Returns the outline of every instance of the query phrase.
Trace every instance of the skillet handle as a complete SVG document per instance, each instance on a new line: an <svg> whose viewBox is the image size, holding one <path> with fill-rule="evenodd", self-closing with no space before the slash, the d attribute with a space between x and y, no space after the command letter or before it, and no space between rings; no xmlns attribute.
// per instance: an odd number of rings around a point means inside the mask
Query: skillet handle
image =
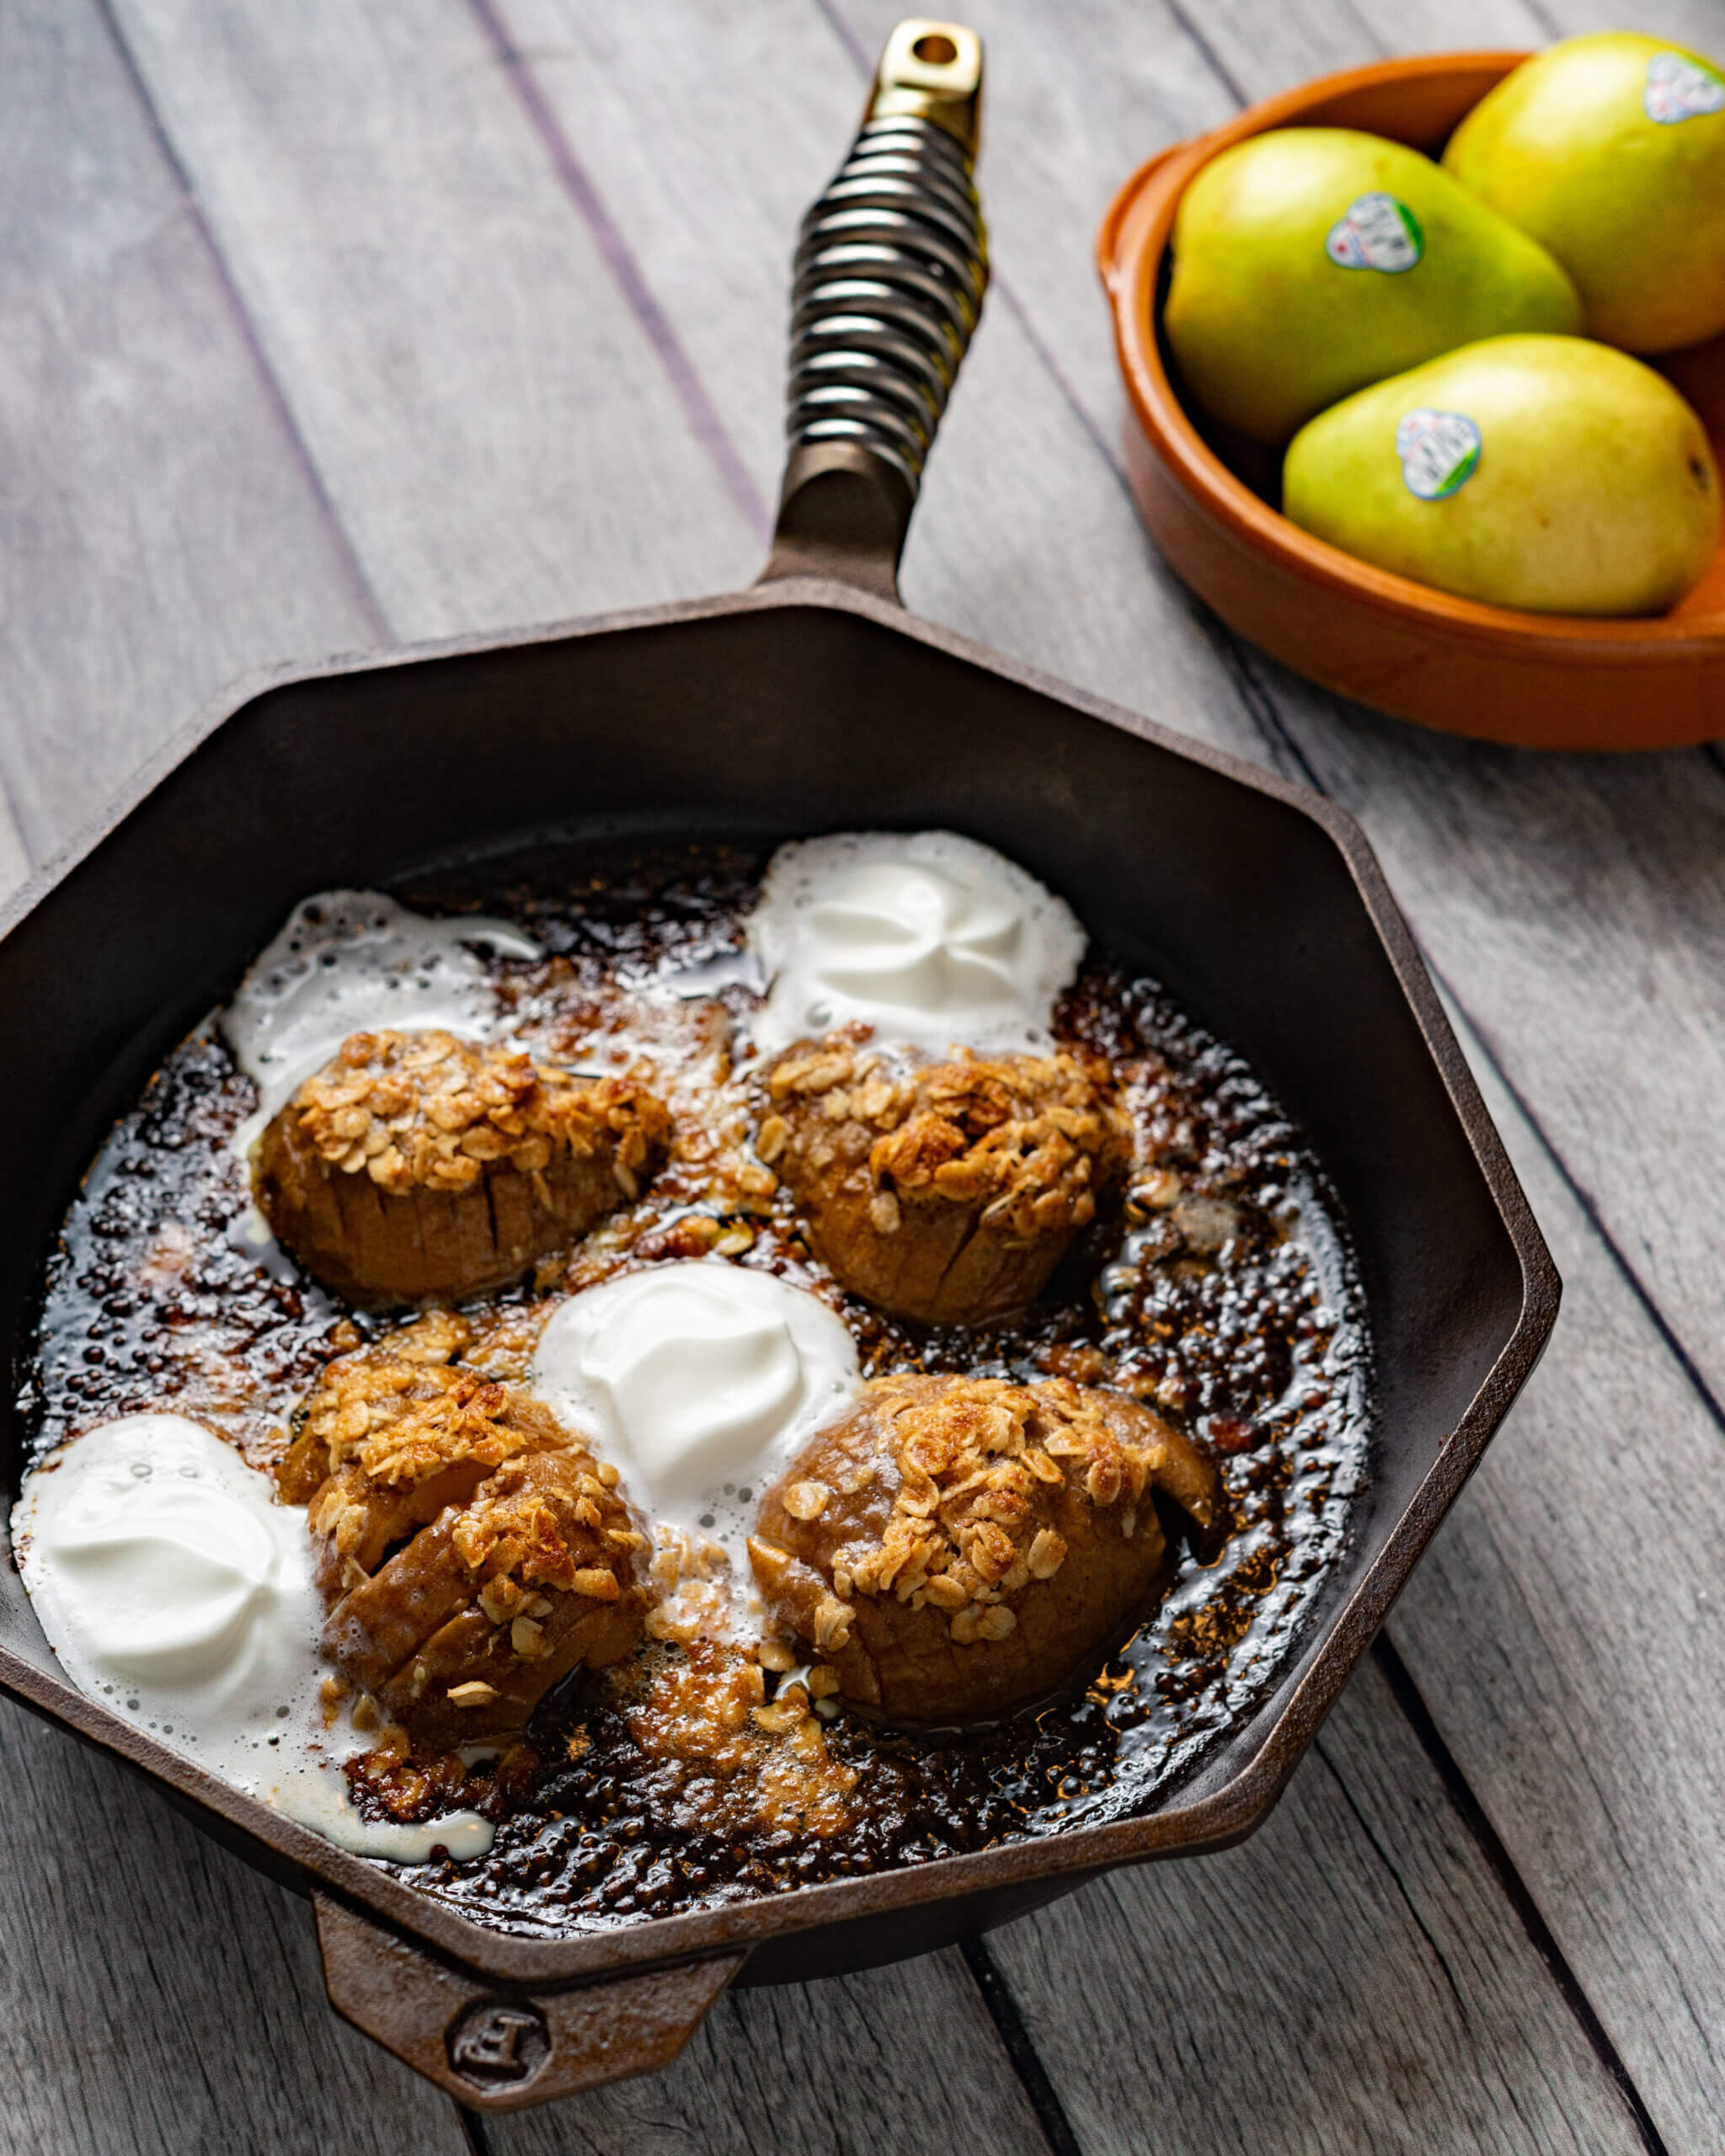
<svg viewBox="0 0 1725 2156"><path fill-rule="evenodd" d="M326 1895L312 1895L326 1984L331 2003L346 2020L465 2105L489 2111L521 2109L670 2065L743 1964L745 1951L531 1996L456 1969Z"/></svg>
<svg viewBox="0 0 1725 2156"><path fill-rule="evenodd" d="M926 459L980 312L988 275L985 231L971 172L980 141L982 51L976 33L959 24L913 19L899 24L887 41L863 122L844 164L804 219L794 263L788 416L788 456L772 552L760 582L807 574L836 577L896 601L898 565Z"/></svg>

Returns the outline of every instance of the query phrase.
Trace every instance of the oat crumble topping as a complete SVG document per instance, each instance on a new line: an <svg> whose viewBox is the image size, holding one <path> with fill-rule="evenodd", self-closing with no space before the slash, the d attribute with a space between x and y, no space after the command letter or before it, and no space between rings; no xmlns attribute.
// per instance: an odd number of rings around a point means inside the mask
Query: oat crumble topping
<svg viewBox="0 0 1725 2156"><path fill-rule="evenodd" d="M366 1175L383 1191L399 1195L418 1187L459 1193L475 1185L486 1167L499 1161L529 1177L542 1177L557 1151L582 1161L608 1147L619 1190L628 1199L638 1198L650 1155L668 1142L670 1120L654 1097L628 1079L590 1079L535 1065L527 1054L504 1045L475 1046L442 1031L358 1033L346 1040L329 1065L303 1082L290 1107L302 1133L331 1170Z"/></svg>
<svg viewBox="0 0 1725 2156"><path fill-rule="evenodd" d="M1113 1099L1107 1070L1062 1051L1046 1058L985 1058L962 1052L948 1062L895 1070L888 1055L852 1046L836 1035L819 1044L800 1043L774 1067L768 1085L775 1111L763 1119L756 1143L762 1160L777 1161L797 1132L785 1113L801 1122L802 1166L817 1175L840 1157L832 1136L818 1127L859 1123L874 1135L868 1156L873 1225L884 1235L900 1229L906 1208L939 1203L980 1207L982 1229L1019 1242L1087 1225L1095 1217L1097 1188L1117 1181L1131 1154L1130 1122Z"/></svg>

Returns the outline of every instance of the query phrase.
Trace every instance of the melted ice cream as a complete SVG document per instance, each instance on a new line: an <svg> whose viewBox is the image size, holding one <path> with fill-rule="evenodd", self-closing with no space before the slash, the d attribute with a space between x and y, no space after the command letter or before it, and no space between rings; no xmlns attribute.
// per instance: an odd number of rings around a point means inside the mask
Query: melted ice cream
<svg viewBox="0 0 1725 2156"><path fill-rule="evenodd" d="M531 959L542 955L538 943L507 923L477 915L435 919L414 914L380 894L337 890L303 900L251 968L221 1019L222 1029L241 1066L258 1086L260 1105L246 1126L243 1150L307 1078L323 1067L354 1033L437 1027L470 1041L489 1038L498 1027L497 997L485 963L471 946L511 958Z"/></svg>
<svg viewBox="0 0 1725 2156"><path fill-rule="evenodd" d="M855 1342L841 1320L816 1297L766 1273L707 1258L629 1274L572 1296L551 1318L542 1336L531 1375L534 1390L570 1428L588 1434L620 1470L636 1503L649 1518L721 1542L739 1579L749 1577L744 1545L760 1497L808 1436L838 1415L861 1385Z"/></svg>
<svg viewBox="0 0 1725 2156"><path fill-rule="evenodd" d="M758 1045L769 1054L852 1020L870 1023L882 1039L943 1051L955 1043L993 1049L1045 1049L1054 1002L1077 971L1087 939L1072 910L1023 869L989 847L948 831L912 834L850 833L786 845L774 856L748 928L749 944L770 982L767 1002L754 1027Z"/></svg>
<svg viewBox="0 0 1725 2156"><path fill-rule="evenodd" d="M338 1761L365 1747L353 1731L324 1731L320 1689L328 1671L318 1651L324 1611L312 1581L305 1509L275 1503L273 1482L203 1427L176 1414L141 1414L104 1424L58 1451L28 1477L13 1514L13 1532L23 1580L56 1657L78 1689L211 1771L358 1853L420 1861L440 1843L458 1856L484 1854L492 1827L476 1812L457 1812L414 1827L366 1821L351 1805Z"/></svg>

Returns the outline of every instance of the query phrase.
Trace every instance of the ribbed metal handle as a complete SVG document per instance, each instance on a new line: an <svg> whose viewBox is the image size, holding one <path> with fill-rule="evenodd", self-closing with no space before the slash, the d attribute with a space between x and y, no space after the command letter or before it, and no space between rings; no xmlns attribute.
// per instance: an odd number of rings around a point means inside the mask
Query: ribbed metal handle
<svg viewBox="0 0 1725 2156"><path fill-rule="evenodd" d="M788 433L791 447L836 440L857 442L892 464L915 494L933 437L979 317L988 274L983 219L965 151L954 137L934 120L906 116L865 121L843 166L805 218L794 265Z"/></svg>
<svg viewBox="0 0 1725 2156"><path fill-rule="evenodd" d="M788 430L789 456L770 577L822 570L895 595L896 563L937 429L979 318L988 277L985 228L971 172L978 141L981 67L980 41L964 25L916 19L900 24L888 41L866 117L842 166L804 220L793 269Z"/></svg>

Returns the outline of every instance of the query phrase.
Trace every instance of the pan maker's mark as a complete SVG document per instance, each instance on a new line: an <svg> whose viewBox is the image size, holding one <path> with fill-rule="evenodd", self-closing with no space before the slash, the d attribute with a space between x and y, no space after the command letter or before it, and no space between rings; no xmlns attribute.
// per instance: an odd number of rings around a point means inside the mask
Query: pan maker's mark
<svg viewBox="0 0 1725 2156"><path fill-rule="evenodd" d="M476 2000L452 2023L447 2035L447 2052L452 2068L465 2081L481 2091L523 2088L540 2074L551 2052L550 2032L543 2013L532 2004L506 1999Z"/></svg>

